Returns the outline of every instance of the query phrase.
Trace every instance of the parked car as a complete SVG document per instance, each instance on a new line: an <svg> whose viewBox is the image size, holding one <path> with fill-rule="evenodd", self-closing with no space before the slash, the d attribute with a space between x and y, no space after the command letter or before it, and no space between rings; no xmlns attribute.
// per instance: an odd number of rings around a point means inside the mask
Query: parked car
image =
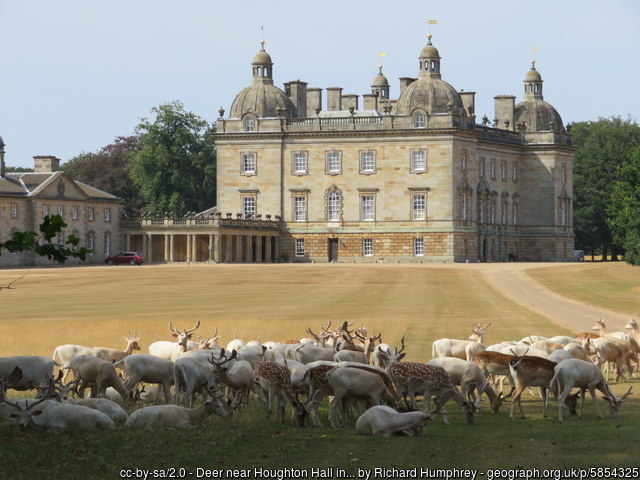
<svg viewBox="0 0 640 480"><path fill-rule="evenodd" d="M140 253L136 252L123 252L113 256L107 257L104 262L111 265L116 264L122 264L139 265L145 262L144 257Z"/></svg>

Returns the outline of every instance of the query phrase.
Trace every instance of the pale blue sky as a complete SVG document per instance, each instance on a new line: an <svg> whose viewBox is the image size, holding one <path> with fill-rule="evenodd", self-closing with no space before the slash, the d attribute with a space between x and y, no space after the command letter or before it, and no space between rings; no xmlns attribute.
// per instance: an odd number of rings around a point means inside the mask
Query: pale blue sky
<svg viewBox="0 0 640 480"><path fill-rule="evenodd" d="M31 167L34 155L54 154L64 161L84 151L96 151L119 136L131 134L140 117L149 116L151 107L173 100L181 100L186 108L213 123L221 106L228 112L235 95L251 82L251 60L259 48L260 26L265 25L266 48L274 62L274 81L281 89L284 82L300 79L315 87L342 86L345 93L367 94L377 70L379 52L385 52L384 72L391 84L391 97L398 98L400 76L418 76L418 56L426 41L427 28L423 21L430 18L439 20L432 30L434 43L442 58L442 78L459 90L476 91L476 114L493 117L493 96L512 93L521 99L523 78L530 67L531 47L537 46L536 65L544 80L544 98L556 107L565 123L615 115L640 117L640 64L637 53L640 46L640 0L438 1L426 0L293 2L289 1L137 0L0 0L0 133L6 144L6 164Z"/></svg>

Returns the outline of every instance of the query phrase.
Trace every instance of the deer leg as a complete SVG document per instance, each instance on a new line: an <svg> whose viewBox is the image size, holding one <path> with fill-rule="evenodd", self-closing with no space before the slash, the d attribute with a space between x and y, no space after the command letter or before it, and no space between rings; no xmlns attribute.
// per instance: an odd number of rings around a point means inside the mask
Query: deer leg
<svg viewBox="0 0 640 480"><path fill-rule="evenodd" d="M599 407L597 400L594 386L590 386L589 389L590 394L596 409L599 418L603 418L603 416ZM583 398L585 393L585 392L583 389L582 394ZM582 408L580 410L580 415L582 412ZM582 407L582 403L581 406Z"/></svg>
<svg viewBox="0 0 640 480"><path fill-rule="evenodd" d="M520 399L525 387L517 386L513 395L512 402L510 410L510 418L514 421L514 413L516 405L518 406L520 413L521 418L524 419L525 418L523 412Z"/></svg>

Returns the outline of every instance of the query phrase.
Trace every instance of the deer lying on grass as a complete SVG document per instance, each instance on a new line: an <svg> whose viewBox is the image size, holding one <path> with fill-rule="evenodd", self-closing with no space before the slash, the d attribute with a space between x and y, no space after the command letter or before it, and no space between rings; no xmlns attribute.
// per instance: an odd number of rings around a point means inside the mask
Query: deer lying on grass
<svg viewBox="0 0 640 480"><path fill-rule="evenodd" d="M195 347L195 341L190 347L189 342L194 332L200 325L199 319L193 328L181 331L173 327L170 321L169 326L170 330L174 332L172 335L177 338L177 342L161 341L153 342L149 347L149 354L174 361L183 353Z"/></svg>
<svg viewBox="0 0 640 480"><path fill-rule="evenodd" d="M114 365L123 369L127 376L127 380L125 384L125 388L130 391L134 391L140 382L161 385L164 396L165 403L171 403L171 398L170 389L174 382L174 364L172 361L155 356L146 354L138 354L125 357Z"/></svg>
<svg viewBox="0 0 640 480"><path fill-rule="evenodd" d="M432 347L432 358L443 357L456 357L464 360L471 361L472 355L486 349L484 345L484 337L485 331L492 323L488 323L482 327L480 323L476 323L468 340L464 340L444 338L434 341Z"/></svg>
<svg viewBox="0 0 640 480"><path fill-rule="evenodd" d="M596 399L595 390L602 392L604 400L608 402L609 408L612 416L616 416L623 402L631 393L631 386L627 393L620 397L616 397L612 392L607 382L605 381L601 371L597 366L590 362L578 359L568 359L561 362L556 366L554 375L550 383L550 387L558 391L558 397L559 421L563 423L563 407L573 388L579 388L580 392L574 395L574 399L580 396L580 403L577 417L581 417L583 408L585 393L588 389L600 418L603 417Z"/></svg>
<svg viewBox="0 0 640 480"><path fill-rule="evenodd" d="M190 426L212 414L215 414L222 417L228 417L229 413L220 399L222 393L212 395L214 396L205 402L197 408L187 408L180 406L171 404L150 406L141 408L133 412L129 417L125 423L125 427L130 428L144 429L148 430L162 428L182 428Z"/></svg>
<svg viewBox="0 0 640 480"><path fill-rule="evenodd" d="M363 435L386 436L408 434L415 436L419 435L425 427L427 421L433 418L434 415L420 411L402 413L398 412L392 408L383 405L379 405L370 408L363 413L358 419L356 423L356 429L358 433Z"/></svg>
<svg viewBox="0 0 640 480"><path fill-rule="evenodd" d="M509 363L511 374L515 382L515 389L510 411L510 418L514 420L514 412L516 404L519 408L521 418L525 418L521 403L521 397L525 388L535 386L539 387L542 400L542 406L543 416L546 417L547 401L547 392L550 386L550 382L555 373L554 369L557 364L544 358L524 355L520 356L514 354L515 357Z"/></svg>

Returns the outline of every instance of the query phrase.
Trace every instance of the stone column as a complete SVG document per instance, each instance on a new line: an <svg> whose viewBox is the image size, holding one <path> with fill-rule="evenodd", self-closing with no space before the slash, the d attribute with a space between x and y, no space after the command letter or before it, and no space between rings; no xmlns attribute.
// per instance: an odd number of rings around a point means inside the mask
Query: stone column
<svg viewBox="0 0 640 480"><path fill-rule="evenodd" d="M236 258L233 260L237 262L242 262L243 260L243 235L237 235L236 238L236 247L237 245Z"/></svg>
<svg viewBox="0 0 640 480"><path fill-rule="evenodd" d="M224 261L227 263L231 263L233 262L232 253L233 237L230 235L225 235L225 257Z"/></svg>
<svg viewBox="0 0 640 480"><path fill-rule="evenodd" d="M170 235L170 262L174 262L174 250L175 244L174 239L174 235L172 232Z"/></svg>
<svg viewBox="0 0 640 480"><path fill-rule="evenodd" d="M148 236L146 232L142 234L142 238L143 242L142 249L143 256L148 259L149 259L148 245Z"/></svg>
<svg viewBox="0 0 640 480"><path fill-rule="evenodd" d="M186 237L186 261L189 262L192 260L191 255L192 254L191 249L191 235L187 234Z"/></svg>
<svg viewBox="0 0 640 480"><path fill-rule="evenodd" d="M214 239L213 244L213 260L217 263L221 262L222 261L221 256L221 236L218 232L213 235Z"/></svg>
<svg viewBox="0 0 640 480"><path fill-rule="evenodd" d="M265 239L265 257L264 261L267 263L271 263L273 261L272 254L272 245L271 241L272 237L270 236L266 236Z"/></svg>
<svg viewBox="0 0 640 480"><path fill-rule="evenodd" d="M169 245L170 239L170 235L165 233L164 238L164 261L166 262L169 260L170 256L170 243Z"/></svg>
<svg viewBox="0 0 640 480"><path fill-rule="evenodd" d="M281 237L277 236L275 238L275 260L276 262L280 262L280 238Z"/></svg>
<svg viewBox="0 0 640 480"><path fill-rule="evenodd" d="M130 251L131 249L131 237L128 233L126 236L125 234L125 242L126 246L125 247L126 251Z"/></svg>
<svg viewBox="0 0 640 480"><path fill-rule="evenodd" d="M261 263L263 262L262 253L262 243L263 237L259 234L256 238L256 257L255 259L256 263Z"/></svg>
<svg viewBox="0 0 640 480"><path fill-rule="evenodd" d="M192 234L192 261L196 262L198 259L197 240L197 234Z"/></svg>
<svg viewBox="0 0 640 480"><path fill-rule="evenodd" d="M148 252L147 261L150 262L154 261L153 260L153 236L154 235L150 234L148 236L148 246L147 244Z"/></svg>

